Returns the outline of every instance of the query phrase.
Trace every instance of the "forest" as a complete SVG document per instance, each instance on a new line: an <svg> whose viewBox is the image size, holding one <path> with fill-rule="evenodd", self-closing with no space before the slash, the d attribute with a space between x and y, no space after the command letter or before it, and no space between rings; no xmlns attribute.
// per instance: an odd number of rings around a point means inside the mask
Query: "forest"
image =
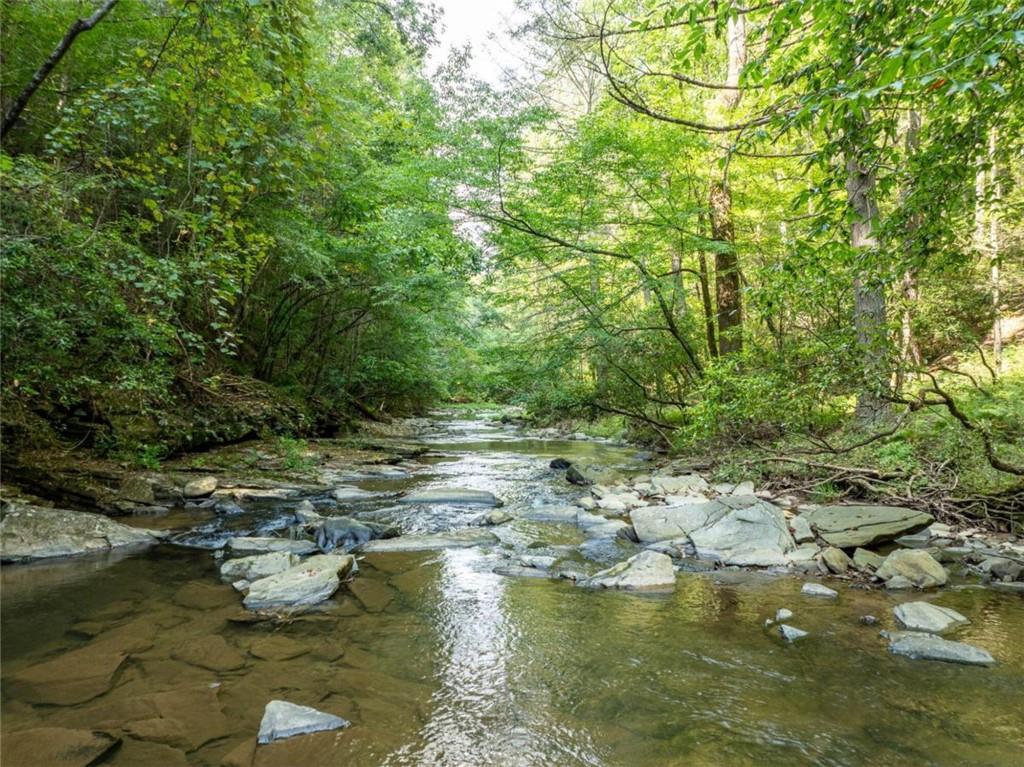
<svg viewBox="0 0 1024 767"><path fill-rule="evenodd" d="M525 5L529 20L514 32L530 59L501 89L473 79L464 54L427 67L439 10L417 0L113 0L5 0L3 7L3 414L5 447L75 446L141 464L263 433L305 437L343 433L356 421L417 414L445 401L517 404L535 424L560 424L744 466L763 459L761 471L826 477L837 492L941 503L955 497L971 513L1015 513L1024 469L1024 215L1024 9L990 0L931 0L910 6L875 0L758 3L536 0Z"/></svg>
<svg viewBox="0 0 1024 767"><path fill-rule="evenodd" d="M0 754L2 767L546 767L1022 765L1024 734L1024 3L995 0L7 0L0 0Z"/></svg>

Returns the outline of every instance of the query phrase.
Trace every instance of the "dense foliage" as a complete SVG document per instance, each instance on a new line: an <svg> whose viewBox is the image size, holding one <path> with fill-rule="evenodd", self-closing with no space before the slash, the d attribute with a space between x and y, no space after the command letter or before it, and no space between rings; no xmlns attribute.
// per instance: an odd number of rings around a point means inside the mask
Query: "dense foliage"
<svg viewBox="0 0 1024 767"><path fill-rule="evenodd" d="M865 0L750 3L542 0L523 34L545 65L505 120L479 119L477 143L491 158L474 209L490 223L495 255L491 285L498 310L479 333L508 328L478 381L485 396L517 395L540 416L617 414L661 441L683 448L712 439L748 445L800 437L822 447L822 437L853 425L865 435L926 411L941 416L958 445L964 429L975 456L983 456L982 433L994 454L1021 468L1024 414L1014 396L1023 372L1013 338L1024 307L1024 143L1024 10L986 0L938 0L908 5Z"/></svg>
<svg viewBox="0 0 1024 767"><path fill-rule="evenodd" d="M440 147L440 114L435 91L421 73L422 57L432 37L432 16L412 3L218 0L121 0L95 28L80 35L3 139L3 378L8 417L38 413L75 436L121 450L163 444L179 446L240 436L262 425L299 430L336 425L347 413L413 410L447 393L446 340L458 323L474 251L454 235L448 209L454 182ZM79 1L3 2L4 109L84 9Z"/></svg>

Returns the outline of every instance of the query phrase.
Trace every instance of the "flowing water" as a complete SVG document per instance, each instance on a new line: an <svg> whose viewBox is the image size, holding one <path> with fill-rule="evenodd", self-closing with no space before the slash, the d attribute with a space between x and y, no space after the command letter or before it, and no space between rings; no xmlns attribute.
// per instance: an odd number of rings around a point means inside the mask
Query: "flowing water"
<svg viewBox="0 0 1024 767"><path fill-rule="evenodd" d="M891 627L891 606L916 597L847 589L835 603L801 597L801 579L744 572L680 573L674 593L651 595L589 591L565 581L503 577L491 571L511 551L563 553L586 542L577 529L520 520L496 529L503 542L491 547L367 555L352 587L343 587L326 609L283 624L239 622L240 596L217 578L217 562L209 550L163 546L147 553L3 568L3 734L44 726L109 729L124 735L123 745L102 764L247 764L264 707L273 698L308 705L352 720L348 730L297 737L255 749L257 765L1024 765L1024 598L965 585L922 597L959 610L972 620L956 637L989 650L1000 663L990 670L890 656L878 629ZM454 485L493 491L513 515L536 504L564 502L575 494L546 464L556 455L640 470L632 451L591 442L538 441L489 422L452 420L430 437L433 452L411 478L368 480L360 485L378 491ZM62 706L24 700L10 680L31 667L104 642L131 649L110 690L85 701ZM480 509L447 507L393 507L383 499L367 508L409 531L437 531L465 525ZM791 623L812 633L798 644L785 645L762 625L781 606L795 611ZM581 568L626 557L627 543L588 543ZM263 506L243 523L256 530L283 526L288 503ZM860 625L863 614L877 615L880 626Z"/></svg>

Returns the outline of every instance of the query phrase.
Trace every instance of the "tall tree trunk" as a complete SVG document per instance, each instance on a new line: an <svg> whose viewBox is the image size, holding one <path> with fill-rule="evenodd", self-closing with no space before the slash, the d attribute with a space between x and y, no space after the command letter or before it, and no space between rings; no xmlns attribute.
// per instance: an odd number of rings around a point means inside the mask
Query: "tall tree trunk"
<svg viewBox="0 0 1024 767"><path fill-rule="evenodd" d="M997 129L993 127L990 132L989 146L990 181L992 189L993 205L989 212L989 251L991 291L993 314L993 365L997 375L1003 373L1003 346L1000 272L1001 260L999 248L999 226L997 206L1001 196L1001 188L998 176L996 159L997 141Z"/></svg>
<svg viewBox="0 0 1024 767"><path fill-rule="evenodd" d="M106 0L89 18L75 20L68 29L60 42L50 55L36 71L5 114L0 129L0 138L4 138L19 120L23 111L38 89L70 49L78 35L91 29L103 19L119 0Z"/></svg>
<svg viewBox="0 0 1024 767"><path fill-rule="evenodd" d="M890 383L886 308L884 286L877 273L878 269L866 265L871 263L873 257L860 255L877 249L878 243L875 233L875 224L878 214L877 204L875 199L876 179L865 146L867 124L859 118L852 118L846 132L847 203L853 214L851 229L851 245L855 252L858 270L854 279L854 321L859 355L864 377L856 405L856 417L863 423L874 423L884 418L888 411Z"/></svg>
<svg viewBox="0 0 1024 767"><path fill-rule="evenodd" d="M735 250L735 235L732 213L732 197L728 182L728 161L721 181L712 182L709 193L709 206L712 236L719 244L715 257L715 288L717 304L718 340L720 354L726 354L742 351L742 322L743 318L739 263ZM742 93L738 88L740 74L746 62L746 32L744 15L737 15L728 19L726 32L727 54L727 68L726 85L734 90L720 90L721 108L726 112L734 110L740 101Z"/></svg>
<svg viewBox="0 0 1024 767"><path fill-rule="evenodd" d="M920 368L921 362L920 351L913 332L913 315L919 299L919 294L916 277L916 270L909 265L904 272L902 283L902 303L900 361L896 386L900 390L908 368L912 366ZM905 141L906 154L908 161L918 149L921 120L920 115L914 110L910 110ZM920 214L914 214L907 220L907 229L905 238L908 261L911 260L915 234L920 225ZM903 201L908 200L912 192L911 182L908 178L902 194Z"/></svg>
<svg viewBox="0 0 1024 767"><path fill-rule="evenodd" d="M742 298L738 260L734 247L734 233L732 217L731 194L727 181L712 182L709 200L712 236L720 246L715 255L715 285L717 308L719 350L722 355L742 350Z"/></svg>
<svg viewBox="0 0 1024 767"><path fill-rule="evenodd" d="M719 352L716 337L714 311L710 289L707 260L705 254L701 251L698 255L699 265L701 296L704 316L705 332L709 356L717 357Z"/></svg>

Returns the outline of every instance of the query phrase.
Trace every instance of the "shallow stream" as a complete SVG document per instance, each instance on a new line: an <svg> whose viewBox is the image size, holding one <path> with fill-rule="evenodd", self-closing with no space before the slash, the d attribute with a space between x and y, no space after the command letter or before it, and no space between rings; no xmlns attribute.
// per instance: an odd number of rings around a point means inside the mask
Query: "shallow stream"
<svg viewBox="0 0 1024 767"><path fill-rule="evenodd" d="M965 585L922 597L963 612L972 622L954 637L991 651L999 664L990 670L890 656L878 629L892 628L891 607L918 596L846 588L834 603L800 596L801 578L735 571L679 574L674 594L643 595L583 590L566 581L503 577L491 572L513 550L576 546L586 541L577 530L561 525L518 520L496 529L501 546L365 556L352 586L342 588L326 610L282 624L240 622L240 595L218 579L216 560L209 550L163 546L148 552L3 568L3 734L40 726L112 729L124 734L123 745L102 764L246 764L265 704L279 697L351 719L348 730L293 738L256 749L256 765L915 765L1021 765L1024 761L1024 598ZM536 504L566 502L578 493L546 465L556 456L641 470L635 451L587 441L539 441L491 422L450 420L427 439L432 451L411 478L365 480L356 484L373 491L452 486L489 490L504 499L512 515ZM7 683L19 671L102 641L132 648L110 691L70 706L29 702ZM445 530L466 525L480 508L398 507L382 515L408 532ZM794 611L792 622L812 635L788 646L762 625L781 606ZM247 529L280 528L289 514L289 502L264 505L238 523ZM627 543L590 544L584 567L629 556ZM393 508L394 500L384 498L360 509ZM878 626L860 625L865 613L880 617Z"/></svg>

